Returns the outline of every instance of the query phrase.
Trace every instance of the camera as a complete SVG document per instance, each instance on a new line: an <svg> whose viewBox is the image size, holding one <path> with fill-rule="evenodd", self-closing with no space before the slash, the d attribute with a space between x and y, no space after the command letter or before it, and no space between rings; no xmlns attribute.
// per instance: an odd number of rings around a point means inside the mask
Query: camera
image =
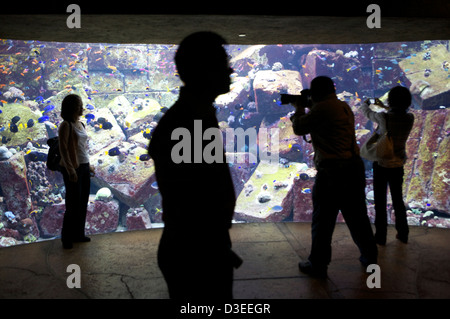
<svg viewBox="0 0 450 319"><path fill-rule="evenodd" d="M282 105L291 104L301 107L306 108L308 108L312 106L311 94L309 89L305 89L303 90L302 90L300 95L294 95L281 93L280 96L280 101Z"/></svg>

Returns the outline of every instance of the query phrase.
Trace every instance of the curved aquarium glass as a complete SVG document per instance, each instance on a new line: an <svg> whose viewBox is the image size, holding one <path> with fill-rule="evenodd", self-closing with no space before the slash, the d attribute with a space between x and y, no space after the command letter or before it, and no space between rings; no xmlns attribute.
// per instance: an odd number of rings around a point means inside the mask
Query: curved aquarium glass
<svg viewBox="0 0 450 319"><path fill-rule="evenodd" d="M47 139L57 135L62 100L69 92L82 96L85 108L83 117L89 137L89 155L97 173L92 182L86 227L86 234L127 231L163 227L161 199L155 179L153 164L146 151L153 130L161 116L177 99L181 82L178 77L173 59L177 45L163 44L64 43L0 39L0 243L2 247L59 237L65 209L65 191L61 173L46 170ZM294 107L280 104L280 93L299 94L317 75L327 75L334 80L339 98L348 102L355 115L356 135L359 146L365 142L374 130L374 125L363 116L359 106L368 98L379 97L384 99L391 88L398 85L406 86L413 93L413 104L411 108L416 120L407 144L407 161L405 165L404 194L409 225L450 228L449 194L450 190L449 155L450 57L448 40L392 43L330 45L324 44L260 45L249 46L227 45L234 73L230 92L215 99L217 116L224 133L242 128L245 133L250 128L269 133L266 140L248 138L244 144L233 149L239 156L255 150L267 150L269 139L277 139L277 161L266 161L248 155L245 161L229 161L237 198L234 222L310 222L312 211L311 191L315 174L312 145L293 133L289 118ZM374 220L371 162L366 162L366 195L370 220ZM393 210L388 198L389 223L393 223Z"/></svg>

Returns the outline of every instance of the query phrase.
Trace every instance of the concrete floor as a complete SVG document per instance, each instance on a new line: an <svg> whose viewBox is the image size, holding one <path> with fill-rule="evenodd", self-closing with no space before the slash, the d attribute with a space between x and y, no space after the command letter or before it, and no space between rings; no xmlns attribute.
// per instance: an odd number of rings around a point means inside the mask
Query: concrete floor
<svg viewBox="0 0 450 319"><path fill-rule="evenodd" d="M310 245L310 223L255 223L234 225L231 231L234 249L244 260L242 267L235 272L234 295L236 299L325 299L372 298L395 299L450 298L450 256L448 248L450 233L449 229L410 227L410 242L406 245L395 239L396 229L389 227L387 245L379 248L379 264L381 271L381 288L369 289L366 284L369 275L358 261L358 251L351 239L346 224L337 224L333 239L333 257L326 280L313 279L298 271L298 262L307 258ZM162 229L140 231L94 235L90 243L76 244L72 250L62 250L60 239L0 249L0 298L85 299L164 299L168 298L166 286L156 262L157 249ZM68 289L66 282L70 274L66 268L71 264L79 264L81 272L81 288Z"/></svg>

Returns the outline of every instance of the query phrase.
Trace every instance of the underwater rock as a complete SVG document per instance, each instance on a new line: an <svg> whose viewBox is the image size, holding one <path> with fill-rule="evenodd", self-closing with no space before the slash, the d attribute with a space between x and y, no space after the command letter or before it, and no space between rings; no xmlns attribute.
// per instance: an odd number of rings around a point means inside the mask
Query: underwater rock
<svg viewBox="0 0 450 319"><path fill-rule="evenodd" d="M308 189L312 190L314 183L314 179L304 180L299 178L294 180L294 183L289 193L286 197L286 199L283 205L287 206L287 202L291 202L293 214L293 222L311 222L312 220L313 205L312 202L312 193L303 191Z"/></svg>
<svg viewBox="0 0 450 319"><path fill-rule="evenodd" d="M46 125L37 121L43 115L39 112L33 111L22 104L16 103L7 103L0 109L3 111L0 116L0 128L6 128L1 130L2 143L9 147L16 146L24 146L31 140L40 144L45 144L47 137ZM29 127L30 120L32 120L34 124L33 126Z"/></svg>
<svg viewBox="0 0 450 319"><path fill-rule="evenodd" d="M94 234L111 232L117 229L119 217L119 203L115 199L108 202L100 201L96 201L94 195L90 195L88 205L85 230L86 234ZM65 210L65 201L45 208L42 213L39 223L41 231L41 237L47 238L59 236L61 233Z"/></svg>
<svg viewBox="0 0 450 319"><path fill-rule="evenodd" d="M19 89L15 87L10 87L7 91L3 93L3 97L7 99L14 99L18 98L24 100L24 92Z"/></svg>
<svg viewBox="0 0 450 319"><path fill-rule="evenodd" d="M125 140L125 135L120 127L116 121L115 118L109 109L105 108L101 108L91 112L96 117L89 122L86 126L87 133L89 138L88 141L88 150L90 155L92 155L107 147L112 143ZM99 128L97 131L95 128L96 124ZM107 129L103 129L103 126L108 127ZM108 124L110 126L105 126Z"/></svg>
<svg viewBox="0 0 450 319"><path fill-rule="evenodd" d="M139 208L130 208L127 213L126 216L126 220L127 230L131 230L148 229L152 228L151 221L149 215L149 214L146 209L142 207L137 207Z"/></svg>
<svg viewBox="0 0 450 319"><path fill-rule="evenodd" d="M279 135L279 156L293 162L301 162L305 163L309 166L313 166L313 157L312 155L314 151L311 143L307 143L302 136L298 136L293 131L291 119L289 114L280 118L279 116L273 118L266 116L261 124L261 128L271 129L275 128L278 129Z"/></svg>
<svg viewBox="0 0 450 319"><path fill-rule="evenodd" d="M99 189L96 194L95 199L95 200L99 200L107 202L110 201L113 197L113 196L109 188L106 187Z"/></svg>
<svg viewBox="0 0 450 319"><path fill-rule="evenodd" d="M21 242L19 242L15 239L10 237L0 237L0 247L8 247L17 245Z"/></svg>
<svg viewBox="0 0 450 319"><path fill-rule="evenodd" d="M299 94L303 88L301 81L300 73L297 71L287 70L277 71L266 70L257 72L253 84L256 106L258 112L264 114L285 114L295 109L290 105L281 105L279 101L279 93L282 92L289 94Z"/></svg>
<svg viewBox="0 0 450 319"><path fill-rule="evenodd" d="M39 222L39 227L41 231L41 238L49 238L61 235L61 231L65 210L65 201L61 202L50 206L45 207L41 215Z"/></svg>
<svg viewBox="0 0 450 319"><path fill-rule="evenodd" d="M61 173L48 170L44 161L29 161L27 167L27 177L33 206L39 205L40 206L46 206L61 202L62 200L61 191L60 187L64 185L63 179Z"/></svg>
<svg viewBox="0 0 450 319"><path fill-rule="evenodd" d="M237 113L235 109L235 105L247 105L249 99L249 95L253 93L250 89L251 85L250 79L246 77L235 77L232 82L230 86L230 92L218 96L215 101L215 105L219 108L217 116L219 122L224 121L232 114Z"/></svg>
<svg viewBox="0 0 450 319"><path fill-rule="evenodd" d="M3 225L1 229L0 227L0 237L10 237L15 239L16 240L21 240L21 235L18 230L4 227Z"/></svg>
<svg viewBox="0 0 450 319"><path fill-rule="evenodd" d="M250 163L248 159L249 159L248 153L231 153L233 154L226 153L226 157L229 164L229 167L233 182L236 196L238 196L244 187L244 185L248 179L249 179L257 165L257 163ZM233 157L229 159L229 156L242 156L246 159L243 164L241 160L238 164L237 160L233 161L231 159L237 159L241 157Z"/></svg>
<svg viewBox="0 0 450 319"><path fill-rule="evenodd" d="M154 116L158 114L161 110L161 106L156 100L149 98L144 99L137 99L141 100L131 106L132 107L128 112L124 120L125 122L125 127L127 127L126 133L127 137L131 136L141 131L141 126L146 124L150 124L153 120Z"/></svg>
<svg viewBox="0 0 450 319"><path fill-rule="evenodd" d="M278 164L261 161L251 177L245 184L243 189L237 199L234 218L239 221L258 222L279 222L284 220L290 216L292 212L292 205L285 204L285 199L292 187L295 178L299 171L306 171L307 165L303 163L292 163L287 167ZM262 202L258 198L261 192L263 189L263 193L270 196L270 201L266 201L269 197L265 196ZM280 188L275 186L278 181L288 185L286 187ZM253 191L249 192L250 184Z"/></svg>
<svg viewBox="0 0 450 319"><path fill-rule="evenodd" d="M13 154L4 146L0 146L0 161L6 160L10 158Z"/></svg>
<svg viewBox="0 0 450 319"><path fill-rule="evenodd" d="M36 239L40 237L40 232L37 224L34 218L31 218L27 217L27 218L20 220L17 224L15 228L20 234L21 235L21 239L27 241L31 240L32 241L36 241Z"/></svg>
<svg viewBox="0 0 450 319"><path fill-rule="evenodd" d="M257 195L257 199L259 203L264 203L269 202L272 198L273 197L269 194L271 193L266 192L262 192ZM273 188L277 189L276 187Z"/></svg>
<svg viewBox="0 0 450 319"><path fill-rule="evenodd" d="M238 55L230 60L230 64L234 71L240 76L247 76L250 71L256 66L260 67L261 66L267 65L267 58L264 54L260 54L261 49L263 49L266 45L254 45L244 50Z"/></svg>
<svg viewBox="0 0 450 319"><path fill-rule="evenodd" d="M143 161L139 159L142 154L148 154L147 149L128 142L116 142L101 150L96 154L90 157L91 164L95 166L96 172L96 176L92 178L92 182L100 188L105 187L109 188L116 198L130 207L138 207L151 197L157 190L152 188L151 185L155 181L153 160ZM119 156L114 156L108 155L109 150L117 148L119 152L124 154L122 163Z"/></svg>
<svg viewBox="0 0 450 319"><path fill-rule="evenodd" d="M95 200L95 195L90 195L86 220L86 229L85 231L87 235L92 234L106 233L114 231L117 229L119 222L119 202L116 200L111 200L107 202Z"/></svg>
<svg viewBox="0 0 450 319"><path fill-rule="evenodd" d="M303 68L301 69L302 81L303 87L309 88L310 83L316 76L327 76L333 79L336 84L337 88L345 88L345 90L352 92L364 90L371 87L371 79L370 74L366 75L362 72L360 60L352 57L349 57L325 50L311 50L307 55L302 58L303 62L302 61Z"/></svg>
<svg viewBox="0 0 450 319"><path fill-rule="evenodd" d="M29 213L32 209L31 197L27 181L27 169L23 152L19 152L7 160L3 161L0 161L0 185L6 205L7 209L14 212L20 219L27 218Z"/></svg>
<svg viewBox="0 0 450 319"><path fill-rule="evenodd" d="M406 203L414 203L414 205L422 209L431 209L448 212L450 205L450 198L448 195L450 192L450 138L448 134L448 130L450 126L450 118L448 109L443 110L423 111L414 110L415 122L406 146L408 159L405 165L405 172L410 173L405 175L404 188L404 192L406 196Z"/></svg>
<svg viewBox="0 0 450 319"><path fill-rule="evenodd" d="M450 70L444 61L450 61L450 53L444 45L438 44L427 48L409 56L397 63L406 76L407 82L407 87L410 87L411 92L422 109L438 109L442 106L449 106L450 94L450 88L448 84L450 74ZM424 54L429 54L432 59L423 59ZM431 72L424 72L424 70L434 70Z"/></svg>

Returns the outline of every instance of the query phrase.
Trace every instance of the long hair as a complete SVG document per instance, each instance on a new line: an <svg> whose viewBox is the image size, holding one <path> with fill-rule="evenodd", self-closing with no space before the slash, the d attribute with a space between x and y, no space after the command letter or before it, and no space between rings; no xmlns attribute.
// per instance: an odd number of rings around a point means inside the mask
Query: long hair
<svg viewBox="0 0 450 319"><path fill-rule="evenodd" d="M61 117L66 121L74 122L78 114L75 113L78 111L78 107L82 107L82 102L81 97L75 94L69 94L63 99L61 109Z"/></svg>

